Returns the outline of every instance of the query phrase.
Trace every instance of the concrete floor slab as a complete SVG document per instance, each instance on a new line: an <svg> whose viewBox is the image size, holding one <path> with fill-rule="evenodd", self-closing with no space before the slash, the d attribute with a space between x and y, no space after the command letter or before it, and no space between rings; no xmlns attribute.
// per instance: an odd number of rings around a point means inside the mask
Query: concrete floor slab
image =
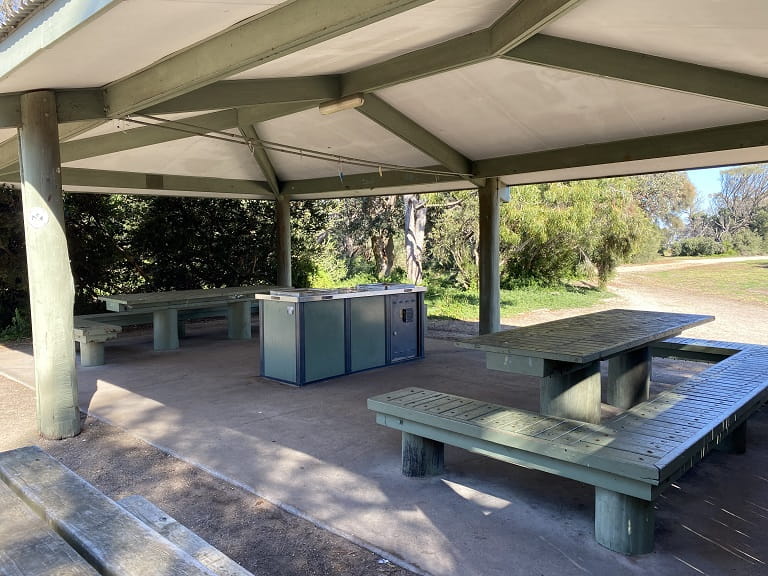
<svg viewBox="0 0 768 576"><path fill-rule="evenodd" d="M447 446L445 475L424 479L404 478L400 473L400 434L377 424L365 405L368 397L407 385L420 386L535 410L538 405L538 381L486 370L483 353L456 348L450 341L427 339L426 359L363 372L298 388L258 377L259 341L228 341L223 322L191 324L179 350L153 352L151 331L130 332L106 344L106 365L79 369L80 407L146 441L306 517L423 572L436 575L589 574L715 574L752 575L768 572L768 412L764 407L751 421L747 455L714 453L664 493L657 503L656 548L652 554L630 558L608 551L594 542L592 487L485 458ZM0 372L26 384L34 382L30 347L0 347ZM671 384L704 367L698 363L654 361L655 388Z"/></svg>

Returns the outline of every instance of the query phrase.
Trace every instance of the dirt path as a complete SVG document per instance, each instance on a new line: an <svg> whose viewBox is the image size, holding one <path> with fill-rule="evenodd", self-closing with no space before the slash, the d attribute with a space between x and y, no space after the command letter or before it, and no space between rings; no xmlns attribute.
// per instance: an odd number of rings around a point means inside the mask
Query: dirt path
<svg viewBox="0 0 768 576"><path fill-rule="evenodd" d="M620 267L607 289L616 295L593 308L565 310L540 310L503 319L504 324L527 325L602 309L615 308L639 309L703 314L716 316L714 322L686 331L685 335L700 338L753 343L768 345L768 308L727 298L679 289L673 285L663 284L644 274L650 272L724 263L767 259L763 257L738 257L718 259L674 260L669 262Z"/></svg>

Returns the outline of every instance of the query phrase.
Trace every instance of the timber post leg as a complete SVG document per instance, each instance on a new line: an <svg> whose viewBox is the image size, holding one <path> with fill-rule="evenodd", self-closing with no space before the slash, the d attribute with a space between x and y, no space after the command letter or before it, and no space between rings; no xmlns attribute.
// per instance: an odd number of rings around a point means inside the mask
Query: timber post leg
<svg viewBox="0 0 768 576"><path fill-rule="evenodd" d="M153 312L154 350L157 351L179 349L178 324L178 313L177 309L167 309Z"/></svg>
<svg viewBox="0 0 768 576"><path fill-rule="evenodd" d="M632 555L649 553L653 550L654 542L654 525L655 517L653 502L644 500L602 488L595 487L595 537L597 542L610 550L628 555Z"/></svg>
<svg viewBox="0 0 768 576"><path fill-rule="evenodd" d="M407 432L402 432L402 474L409 477L416 477L440 474L443 472L444 460L444 444L430 439L411 434Z"/></svg>
<svg viewBox="0 0 768 576"><path fill-rule="evenodd" d="M747 422L745 421L735 428L724 438L718 443L715 449L717 450L734 454L743 454L746 452L747 434Z"/></svg>
<svg viewBox="0 0 768 576"><path fill-rule="evenodd" d="M105 363L104 358L104 342L80 342L80 359L82 367L86 367L102 365Z"/></svg>
<svg viewBox="0 0 768 576"><path fill-rule="evenodd" d="M600 423L601 413L600 395L601 391L600 380L600 367L599 360L586 365L563 370L544 377L541 382L540 393L540 410L542 414L578 420L591 423Z"/></svg>
<svg viewBox="0 0 768 576"><path fill-rule="evenodd" d="M608 366L607 403L625 410L641 402L648 400L650 385L650 370L651 362L650 349L646 347L619 355L609 359Z"/></svg>
<svg viewBox="0 0 768 576"><path fill-rule="evenodd" d="M228 328L228 337L231 339L251 339L251 301L239 301L228 304L227 312Z"/></svg>

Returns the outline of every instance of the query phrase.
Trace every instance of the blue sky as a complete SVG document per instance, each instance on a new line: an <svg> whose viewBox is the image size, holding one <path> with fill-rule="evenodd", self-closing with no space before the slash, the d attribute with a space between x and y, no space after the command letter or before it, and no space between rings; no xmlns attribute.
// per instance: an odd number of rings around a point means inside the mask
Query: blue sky
<svg viewBox="0 0 768 576"><path fill-rule="evenodd" d="M710 203L708 198L712 195L720 192L720 171L729 167L721 167L719 168L713 168L693 170L688 170L687 173L691 181L698 191L703 205L708 207Z"/></svg>

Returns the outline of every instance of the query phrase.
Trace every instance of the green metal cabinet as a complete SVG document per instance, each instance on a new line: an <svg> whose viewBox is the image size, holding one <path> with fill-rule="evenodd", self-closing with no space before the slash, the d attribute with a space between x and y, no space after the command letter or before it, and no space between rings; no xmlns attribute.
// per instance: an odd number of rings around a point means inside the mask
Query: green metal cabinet
<svg viewBox="0 0 768 576"><path fill-rule="evenodd" d="M349 289L333 290L293 290L273 291L268 295L257 295L260 305L260 326L261 376L301 386L308 383L354 372L371 369L406 360L423 357L425 317L423 303L423 288L409 287L400 289L362 290Z"/></svg>

